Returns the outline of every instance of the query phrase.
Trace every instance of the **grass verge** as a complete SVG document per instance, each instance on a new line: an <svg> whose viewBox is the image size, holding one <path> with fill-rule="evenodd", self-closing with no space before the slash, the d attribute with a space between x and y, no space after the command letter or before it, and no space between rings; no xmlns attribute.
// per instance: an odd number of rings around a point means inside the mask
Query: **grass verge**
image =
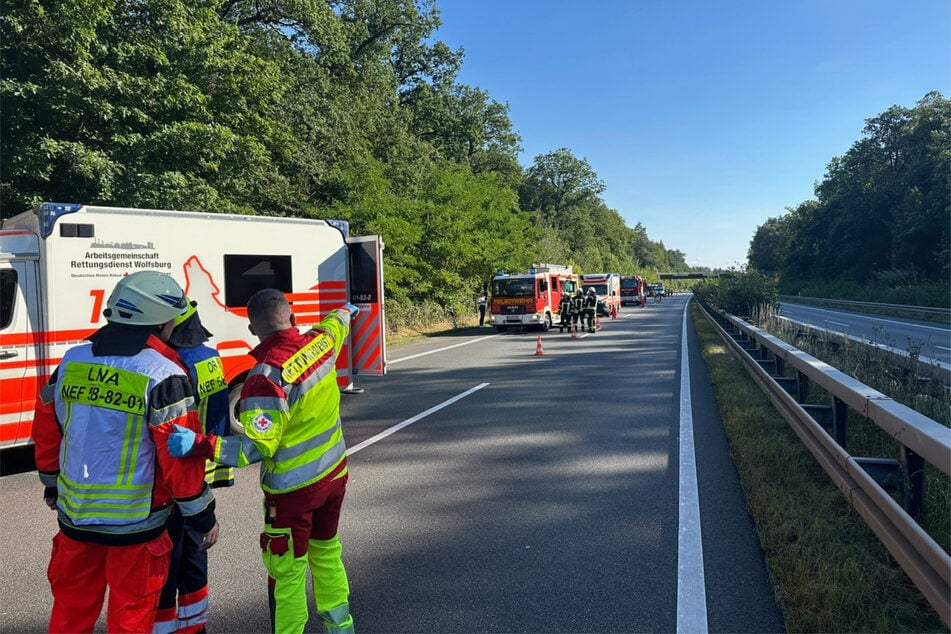
<svg viewBox="0 0 951 634"><path fill-rule="evenodd" d="M694 304L693 316L703 355L711 377L731 451L756 526L789 632L947 632L945 625L857 513L848 504L729 349Z"/></svg>

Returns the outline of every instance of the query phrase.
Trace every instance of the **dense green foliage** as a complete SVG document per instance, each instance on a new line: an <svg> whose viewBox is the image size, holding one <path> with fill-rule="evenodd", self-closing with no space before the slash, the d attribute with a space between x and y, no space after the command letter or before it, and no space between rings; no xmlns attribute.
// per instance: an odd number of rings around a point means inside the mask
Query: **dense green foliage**
<svg viewBox="0 0 951 634"><path fill-rule="evenodd" d="M288 216L348 219L355 234L381 233L386 243L387 294L397 302L469 303L498 267L517 271L539 261L574 264L582 272L611 271L655 277L658 271L687 269L683 254L650 240L644 227L627 228L618 212L607 207L599 196L605 189L590 165L564 148L537 157L527 170L518 164L520 138L508 117L508 108L482 90L456 82L464 54L432 38L441 20L433 0L8 0L0 24L3 109L0 113L0 209L9 216L43 200L109 205Z"/></svg>
<svg viewBox="0 0 951 634"><path fill-rule="evenodd" d="M698 300L705 304L715 306L737 316L748 319L763 312L774 309L778 301L777 281L775 277L764 275L755 271L745 271L722 274L718 277L704 279L693 285L693 290Z"/></svg>
<svg viewBox="0 0 951 634"><path fill-rule="evenodd" d="M771 218L758 228L751 242L748 256L750 267L779 274L781 288L787 293L819 294L824 287L831 297L890 301L881 294L905 287L944 289L934 297L909 298L906 303L948 304L947 281L951 272L951 122L951 102L937 92L930 92L911 109L895 106L866 121L863 138L853 144L844 156L831 159L823 180L815 186L816 199L805 201L781 217Z"/></svg>

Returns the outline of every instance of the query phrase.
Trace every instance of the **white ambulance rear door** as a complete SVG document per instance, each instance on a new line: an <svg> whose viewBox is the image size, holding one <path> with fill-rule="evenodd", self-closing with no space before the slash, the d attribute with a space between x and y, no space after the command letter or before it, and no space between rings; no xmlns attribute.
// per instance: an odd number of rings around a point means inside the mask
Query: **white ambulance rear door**
<svg viewBox="0 0 951 634"><path fill-rule="evenodd" d="M353 372L371 376L384 376L386 369L384 285L383 278L383 255L384 243L379 235L359 237L348 237L350 302L356 305L361 309L351 327L351 341L352 347L351 360Z"/></svg>
<svg viewBox="0 0 951 634"><path fill-rule="evenodd" d="M25 444L30 441L32 416L36 398L42 377L38 376L36 356L40 343L38 265L38 239L34 234L22 231L11 231L0 234L0 324L0 448Z"/></svg>

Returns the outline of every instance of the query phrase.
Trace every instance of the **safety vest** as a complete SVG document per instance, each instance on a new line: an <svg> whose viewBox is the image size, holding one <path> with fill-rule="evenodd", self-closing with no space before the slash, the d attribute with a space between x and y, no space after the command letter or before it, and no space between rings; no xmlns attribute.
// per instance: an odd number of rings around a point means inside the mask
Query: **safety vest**
<svg viewBox="0 0 951 634"><path fill-rule="evenodd" d="M171 376L183 374L181 368L155 350L147 347L134 356L93 356L91 345L82 345L68 350L59 368L56 383L43 388L54 390L55 410L63 435L60 452L60 470L57 480L60 521L78 528L118 534L143 532L164 525L170 507L152 510L152 498L155 481L156 450L149 427L182 418L195 405L191 394L176 394L163 403L152 398L152 388ZM186 515L201 512L209 502L201 497L185 503L182 513Z"/></svg>
<svg viewBox="0 0 951 634"><path fill-rule="evenodd" d="M239 408L239 417L246 436L217 438L214 460L222 464L240 466L261 460L261 488L268 493L285 493L299 489L329 476L338 477L346 472L346 450L339 413L340 392L336 382L336 359L349 331L349 312L337 309L305 335L291 329L271 336L251 353L261 361L250 371L243 388Z"/></svg>
<svg viewBox="0 0 951 634"><path fill-rule="evenodd" d="M597 296L593 294L588 294L584 299L584 304L585 308L591 309L596 307L597 303Z"/></svg>
<svg viewBox="0 0 951 634"><path fill-rule="evenodd" d="M205 345L199 345L187 348L179 348L177 351L182 361L189 370L198 400L198 407L203 432L208 434L211 429L208 424L209 404L213 402L213 396L228 389L228 383L224 376L222 359L213 348ZM227 412L220 412L212 411L215 416L229 416Z"/></svg>

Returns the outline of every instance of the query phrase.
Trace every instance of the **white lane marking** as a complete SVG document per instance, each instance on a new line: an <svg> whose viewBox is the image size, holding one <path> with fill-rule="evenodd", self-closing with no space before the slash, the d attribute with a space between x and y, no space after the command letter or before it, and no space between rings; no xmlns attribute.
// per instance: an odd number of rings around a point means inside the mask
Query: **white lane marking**
<svg viewBox="0 0 951 634"><path fill-rule="evenodd" d="M388 365L394 365L409 360L455 348L478 342L492 337L499 336L500 332L496 334L490 335L471 340L437 349L393 360L386 361Z"/></svg>
<svg viewBox="0 0 951 634"><path fill-rule="evenodd" d="M851 324L830 320L822 320L826 323L829 324L833 324L844 327L849 327L850 325Z"/></svg>
<svg viewBox="0 0 951 634"><path fill-rule="evenodd" d="M677 614L677 633L704 633L708 632L698 487L694 443L687 337L687 302L684 307L682 333L680 403L679 502Z"/></svg>
<svg viewBox="0 0 951 634"><path fill-rule="evenodd" d="M875 315L865 314L852 314L809 306L811 310L819 312L825 312L840 315L846 315L853 317L870 321L894 324L904 326L912 326L918 328L929 329L938 331L944 333L948 333L948 328L936 327L920 324L916 322L901 321L886 319ZM805 306L802 304L789 304L799 307Z"/></svg>
<svg viewBox="0 0 951 634"><path fill-rule="evenodd" d="M938 349L951 351L951 348L942 346L935 345L934 347Z"/></svg>
<svg viewBox="0 0 951 634"><path fill-rule="evenodd" d="M866 338L845 334L848 339L864 345L868 345L905 357L910 356L908 351L877 343L871 341ZM951 370L951 364L932 357L921 356L920 360L927 364L935 364L946 370ZM811 323L798 321L789 317L779 317L782 319L798 325L809 327L816 327L816 325ZM935 348L943 348L940 346L932 346Z"/></svg>
<svg viewBox="0 0 951 634"><path fill-rule="evenodd" d="M443 402L423 412L401 422L361 442L347 450L347 455L350 456L363 449L428 416L489 385L487 382L478 385Z"/></svg>

